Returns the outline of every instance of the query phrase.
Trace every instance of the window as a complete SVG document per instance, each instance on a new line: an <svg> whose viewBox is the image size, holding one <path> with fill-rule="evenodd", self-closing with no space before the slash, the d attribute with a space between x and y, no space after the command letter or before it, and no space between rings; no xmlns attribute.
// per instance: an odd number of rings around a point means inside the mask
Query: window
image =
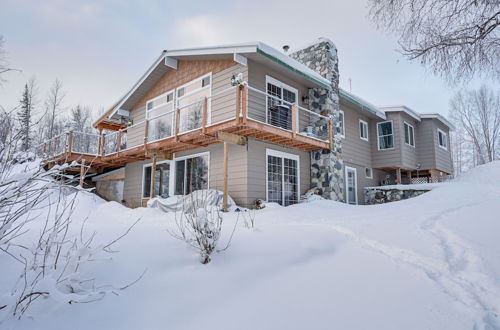
<svg viewBox="0 0 500 330"><path fill-rule="evenodd" d="M296 155L285 153L269 149L266 150L267 162L267 198L268 202L275 202L285 206L298 203L299 199L299 157Z"/></svg>
<svg viewBox="0 0 500 330"><path fill-rule="evenodd" d="M410 146L415 147L414 134L414 127L411 125L405 122L404 123L404 131L405 143Z"/></svg>
<svg viewBox="0 0 500 330"><path fill-rule="evenodd" d="M339 113L339 128L338 132L341 137L344 138L345 138L345 126L344 111L340 110Z"/></svg>
<svg viewBox="0 0 500 330"><path fill-rule="evenodd" d="M185 195L197 190L208 189L209 159L209 153L199 155L191 156L181 159L175 160L175 188L174 193L177 195Z"/></svg>
<svg viewBox="0 0 500 330"><path fill-rule="evenodd" d="M443 131L438 128L437 130L438 134L438 143L440 147L446 150L447 150L447 134Z"/></svg>
<svg viewBox="0 0 500 330"><path fill-rule="evenodd" d="M365 168L365 177L369 179L372 179L373 177L373 172L372 168Z"/></svg>
<svg viewBox="0 0 500 330"><path fill-rule="evenodd" d="M146 102L147 116L149 121L148 140L149 142L169 137L173 135L174 117L174 91L170 91L154 98Z"/></svg>
<svg viewBox="0 0 500 330"><path fill-rule="evenodd" d="M169 193L170 167L170 162L164 162L156 164L156 169L154 179L154 190L155 196L168 197ZM151 177L152 165L148 164L143 166L143 185L142 198L150 198L151 182Z"/></svg>
<svg viewBox="0 0 500 330"><path fill-rule="evenodd" d="M204 97L209 97L211 94L211 73L204 76L193 80L177 88L177 106L180 110L179 131L182 133L202 127L202 121L204 101ZM209 106L208 113L210 108L210 101L207 106ZM208 116L207 120L210 120L210 116Z"/></svg>
<svg viewBox="0 0 500 330"><path fill-rule="evenodd" d="M385 121L387 122L383 122L377 123L378 146L378 150L390 149L394 148L394 147L393 125L392 121Z"/></svg>
<svg viewBox="0 0 500 330"><path fill-rule="evenodd" d="M362 120L359 120L360 138L363 140L368 141L368 123Z"/></svg>
<svg viewBox="0 0 500 330"><path fill-rule="evenodd" d="M288 130L292 130L292 116L291 105L297 103L297 97L298 93L296 89L281 82L269 76L266 76L267 94L268 94L267 101L267 123L272 125L278 127Z"/></svg>

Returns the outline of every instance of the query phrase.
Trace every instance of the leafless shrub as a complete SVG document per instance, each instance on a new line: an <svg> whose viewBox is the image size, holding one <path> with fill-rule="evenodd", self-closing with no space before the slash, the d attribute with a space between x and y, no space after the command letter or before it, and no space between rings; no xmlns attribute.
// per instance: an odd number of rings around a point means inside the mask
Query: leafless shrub
<svg viewBox="0 0 500 330"><path fill-rule="evenodd" d="M248 229L252 229L255 228L255 217L256 213L255 210L244 210L240 212L238 212L238 218L237 222L238 222L240 217L243 219L243 223L244 227Z"/></svg>
<svg viewBox="0 0 500 330"><path fill-rule="evenodd" d="M188 195L184 201L181 212L176 212L175 217L176 230L168 230L169 234L175 238L183 241L196 250L200 255L202 265L210 262L212 253L216 251L218 252L226 250L229 246L233 236L237 223L235 225L228 241L223 249L217 249L217 245L221 236L223 221L223 217L222 213L218 207L208 203L208 190L199 190Z"/></svg>
<svg viewBox="0 0 500 330"><path fill-rule="evenodd" d="M117 294L140 279L121 287L112 285L96 286L96 278L84 278L80 273L82 266L99 259L101 254L114 252L111 247L128 234L137 221L124 233L104 246L95 242L96 232L88 232L85 227L85 222L74 221L73 214L78 203L79 197L83 189L67 185L52 178L56 176L64 176L56 167L48 172L40 168L30 171L28 167L24 171L14 170L14 166L7 162L0 167L0 252L10 256L17 264L22 266L18 278L12 289L10 297L0 303L0 311L6 315L21 318L31 306L43 297L60 297L70 303L86 303L102 299L108 293Z"/></svg>

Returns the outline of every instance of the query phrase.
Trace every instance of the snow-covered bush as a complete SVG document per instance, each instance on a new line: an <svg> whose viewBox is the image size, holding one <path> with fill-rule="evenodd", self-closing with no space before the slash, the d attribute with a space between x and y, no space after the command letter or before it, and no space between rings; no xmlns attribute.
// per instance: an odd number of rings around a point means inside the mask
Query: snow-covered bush
<svg viewBox="0 0 500 330"><path fill-rule="evenodd" d="M216 249L219 240L221 236L223 221L223 216L219 208L206 202L210 195L208 190L200 190L190 194L183 204L182 210L175 213L176 230L168 230L172 236L185 242L196 250L200 255L202 264L208 264L211 260L211 255ZM224 250L229 246L229 241L225 248L220 250Z"/></svg>
<svg viewBox="0 0 500 330"><path fill-rule="evenodd" d="M94 241L96 233L85 230L85 221L75 221L75 209L82 196L87 193L82 188L66 185L61 180L57 181L53 177L65 177L60 171L61 167L55 167L49 171L45 171L38 162L26 162L22 164L3 163L0 172L0 252L13 258L9 271L18 272L17 279L12 286L11 292L0 296L0 325L6 317L21 318L33 304L46 298L57 298L71 304L100 300L109 292L115 293L122 289L111 286L97 287L93 284L96 279L83 278L79 271L82 265L99 259L98 255L113 252L110 247L125 235L121 236L107 244L99 244Z"/></svg>

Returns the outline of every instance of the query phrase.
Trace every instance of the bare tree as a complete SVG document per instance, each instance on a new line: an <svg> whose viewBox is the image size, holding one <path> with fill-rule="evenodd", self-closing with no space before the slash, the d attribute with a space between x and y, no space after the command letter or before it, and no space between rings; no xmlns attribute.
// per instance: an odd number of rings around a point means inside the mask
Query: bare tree
<svg viewBox="0 0 500 330"><path fill-rule="evenodd" d="M495 160L498 153L498 145L500 138L500 93L492 90L485 86L481 86L478 90L462 90L457 93L450 102L450 116L456 124L458 130L462 131L464 136L469 140L473 147L473 158L477 158L477 163L482 164Z"/></svg>
<svg viewBox="0 0 500 330"><path fill-rule="evenodd" d="M7 60L5 48L5 41L2 35L0 35L0 87L6 81L4 77L5 73L7 73L11 71L20 71L20 70L9 67L9 64Z"/></svg>
<svg viewBox="0 0 500 330"><path fill-rule="evenodd" d="M62 88L62 84L60 80L56 79L50 89L45 102L45 120L47 132L45 135L46 139L50 139L58 134L53 130L57 124L58 117L62 111L62 105L65 95L65 93Z"/></svg>
<svg viewBox="0 0 500 330"><path fill-rule="evenodd" d="M500 0L494 0L369 0L370 17L377 27L398 35L400 51L403 55L411 60L418 60L437 74L442 76L452 83L470 80L476 75L483 76L489 76L496 80L500 79L500 33L498 28L500 24Z"/></svg>

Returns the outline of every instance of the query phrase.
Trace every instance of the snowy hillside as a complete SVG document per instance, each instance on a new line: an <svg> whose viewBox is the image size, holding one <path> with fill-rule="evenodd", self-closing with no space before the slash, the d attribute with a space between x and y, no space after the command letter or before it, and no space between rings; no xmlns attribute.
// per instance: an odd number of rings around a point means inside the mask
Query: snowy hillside
<svg viewBox="0 0 500 330"><path fill-rule="evenodd" d="M271 329L500 329L500 161L477 168L452 182L444 184L417 198L383 205L369 206L352 206L329 201L318 201L284 208L274 205L255 213L256 229L247 229L239 222L229 249L213 256L211 263L202 266L196 253L183 242L172 238L166 228L173 228L173 216L153 209L128 209L116 203L107 203L88 193L80 193L74 216L76 222L88 217L86 228L97 233L95 241L104 243L123 233L137 219L142 218L131 232L113 247L116 253L104 254L80 270L83 277L96 278L96 285L124 286L135 280L146 270L141 280L116 294L108 293L102 300L90 303L68 304L67 295L51 295L36 304L21 321L6 319L0 326L4 329ZM15 263L10 257L0 254L0 306L3 294L8 295L13 281ZM221 241L222 246L231 233L237 213L225 214L225 231Z"/></svg>

